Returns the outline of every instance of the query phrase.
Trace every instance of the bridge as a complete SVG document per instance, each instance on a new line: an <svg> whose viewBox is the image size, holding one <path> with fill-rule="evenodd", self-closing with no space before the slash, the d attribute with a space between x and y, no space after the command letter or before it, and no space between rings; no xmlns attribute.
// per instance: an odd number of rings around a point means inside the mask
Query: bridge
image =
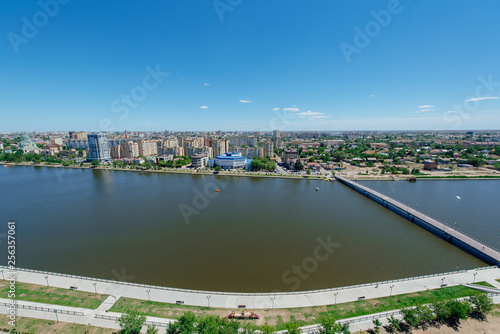
<svg viewBox="0 0 500 334"><path fill-rule="evenodd" d="M467 235L428 216L402 203L358 183L340 176L334 176L338 181L351 188L377 203L419 226L485 262L492 265L500 265L500 252Z"/></svg>

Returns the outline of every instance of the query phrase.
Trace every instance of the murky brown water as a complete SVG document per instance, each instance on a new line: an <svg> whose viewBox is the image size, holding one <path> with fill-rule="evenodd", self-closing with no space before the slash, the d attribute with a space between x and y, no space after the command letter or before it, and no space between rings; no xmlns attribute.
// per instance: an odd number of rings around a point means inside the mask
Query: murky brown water
<svg viewBox="0 0 500 334"><path fill-rule="evenodd" d="M17 221L17 265L21 267L175 287L194 289L251 292L288 291L326 288L476 267L485 264L403 219L341 184L307 180L215 177L209 176L32 167L1 168L0 173L0 221L3 227L0 233L6 233L8 220ZM7 245L4 234L0 244L1 264L7 263Z"/></svg>

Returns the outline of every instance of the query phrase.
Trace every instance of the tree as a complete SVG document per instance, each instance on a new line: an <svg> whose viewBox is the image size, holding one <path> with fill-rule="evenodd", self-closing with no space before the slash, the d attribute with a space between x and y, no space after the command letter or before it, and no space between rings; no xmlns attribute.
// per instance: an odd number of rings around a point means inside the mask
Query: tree
<svg viewBox="0 0 500 334"><path fill-rule="evenodd" d="M99 160L94 160L91 162L91 166L95 167L100 165L100 164Z"/></svg>
<svg viewBox="0 0 500 334"><path fill-rule="evenodd" d="M195 332L195 326L196 316L191 312L185 312L178 320L178 321L170 324L167 330L167 334L190 334Z"/></svg>
<svg viewBox="0 0 500 334"><path fill-rule="evenodd" d="M299 157L296 161L295 166L295 170L299 171L303 169L303 165Z"/></svg>
<svg viewBox="0 0 500 334"><path fill-rule="evenodd" d="M411 327L417 327L419 323L417 310L414 308L404 308L406 309L402 309L401 312L403 316L403 320Z"/></svg>
<svg viewBox="0 0 500 334"><path fill-rule="evenodd" d="M376 319L372 321L374 326L374 332L378 334L380 332L380 328L382 324L379 319Z"/></svg>
<svg viewBox="0 0 500 334"><path fill-rule="evenodd" d="M298 334L302 332L299 328L299 325L297 323L291 322L287 322L285 325L288 332L288 334Z"/></svg>
<svg viewBox="0 0 500 334"><path fill-rule="evenodd" d="M146 320L145 316L141 315L135 310L130 310L129 312L123 313L121 317L117 321L121 327L120 334L139 334L141 329L143 325Z"/></svg>
<svg viewBox="0 0 500 334"><path fill-rule="evenodd" d="M276 327L272 326L266 324L262 326L261 327L260 329L263 334L270 334L274 333L276 329L274 328Z"/></svg>
<svg viewBox="0 0 500 334"><path fill-rule="evenodd" d="M152 326L148 326L146 333L147 334L157 334L159 333L159 329L154 325Z"/></svg>
<svg viewBox="0 0 500 334"><path fill-rule="evenodd" d="M335 160L337 162L345 160L347 157L347 156L346 152L338 150L338 151L333 152L331 155L334 161Z"/></svg>
<svg viewBox="0 0 500 334"><path fill-rule="evenodd" d="M387 327L388 331L392 333L393 332L402 330L401 329L400 320L396 318L393 316L389 317L391 318L387 318L387 319L389 323Z"/></svg>
<svg viewBox="0 0 500 334"><path fill-rule="evenodd" d="M485 165L485 161L483 159L476 157L469 157L467 161L467 163L477 168L481 167Z"/></svg>
<svg viewBox="0 0 500 334"><path fill-rule="evenodd" d="M215 166L214 170L217 172L220 172L221 171L221 167L219 166Z"/></svg>
<svg viewBox="0 0 500 334"><path fill-rule="evenodd" d="M493 302L491 298L487 295L485 294L481 294L477 296L471 296L470 301L473 305L473 315L478 318L484 318L484 316L490 313L493 309Z"/></svg>

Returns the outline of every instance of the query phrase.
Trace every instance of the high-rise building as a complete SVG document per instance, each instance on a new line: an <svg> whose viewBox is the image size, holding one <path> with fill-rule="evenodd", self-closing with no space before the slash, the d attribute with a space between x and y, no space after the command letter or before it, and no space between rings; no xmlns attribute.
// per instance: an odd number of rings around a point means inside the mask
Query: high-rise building
<svg viewBox="0 0 500 334"><path fill-rule="evenodd" d="M130 141L120 144L120 154L122 158L134 158L139 157L139 146L136 142Z"/></svg>
<svg viewBox="0 0 500 334"><path fill-rule="evenodd" d="M276 138L280 138L280 130L274 130L273 133L273 137Z"/></svg>
<svg viewBox="0 0 500 334"><path fill-rule="evenodd" d="M120 146L118 145L116 146L112 146L110 150L110 154L113 159L117 159L121 158Z"/></svg>
<svg viewBox="0 0 500 334"><path fill-rule="evenodd" d="M255 137L233 137L229 138L229 144L233 146L251 146L256 147L258 143L257 142L257 138Z"/></svg>
<svg viewBox="0 0 500 334"><path fill-rule="evenodd" d="M92 133L87 136L89 146L90 156L91 161L97 160L101 162L107 162L111 161L110 150L108 142L108 138L107 134L103 133Z"/></svg>
<svg viewBox="0 0 500 334"><path fill-rule="evenodd" d="M83 131L78 132L74 131L70 131L69 134L69 139L82 139L87 140L87 137L88 133Z"/></svg>
<svg viewBox="0 0 500 334"><path fill-rule="evenodd" d="M274 138L273 139L273 144L274 148L279 149L281 148L282 144L281 138L280 137L276 137Z"/></svg>
<svg viewBox="0 0 500 334"><path fill-rule="evenodd" d="M236 152L238 152L240 153L248 158L263 158L264 156L264 152L262 147L237 147L233 150Z"/></svg>
<svg viewBox="0 0 500 334"><path fill-rule="evenodd" d="M152 156L156 154L157 154L157 145L156 141L152 140L139 140L138 143L139 155L144 157L148 156Z"/></svg>
<svg viewBox="0 0 500 334"><path fill-rule="evenodd" d="M227 140L212 140L211 144L213 151L213 156L222 155L227 152L228 152L229 148L229 141Z"/></svg>
<svg viewBox="0 0 500 334"><path fill-rule="evenodd" d="M263 149L263 154L265 158L268 157L272 158L274 155L274 147L273 142L269 141L266 141L262 143ZM279 131L278 129L277 131Z"/></svg>

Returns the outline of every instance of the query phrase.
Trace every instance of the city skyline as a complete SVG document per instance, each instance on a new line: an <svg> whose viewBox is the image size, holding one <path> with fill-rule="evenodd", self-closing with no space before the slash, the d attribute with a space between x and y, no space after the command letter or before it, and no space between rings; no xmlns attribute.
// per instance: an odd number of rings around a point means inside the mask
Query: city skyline
<svg viewBox="0 0 500 334"><path fill-rule="evenodd" d="M462 0L453 5L408 1L348 2L332 3L325 1L295 4L237 1L230 4L225 1L138 4L128 3L122 5L45 0L24 2L6 1L1 6L4 59L0 66L3 75L0 131L145 131L267 131L278 129L282 131L441 130L494 129L500 122L500 72L496 63L499 47L494 42L500 24L496 17L500 5L492 0L473 4Z"/></svg>

